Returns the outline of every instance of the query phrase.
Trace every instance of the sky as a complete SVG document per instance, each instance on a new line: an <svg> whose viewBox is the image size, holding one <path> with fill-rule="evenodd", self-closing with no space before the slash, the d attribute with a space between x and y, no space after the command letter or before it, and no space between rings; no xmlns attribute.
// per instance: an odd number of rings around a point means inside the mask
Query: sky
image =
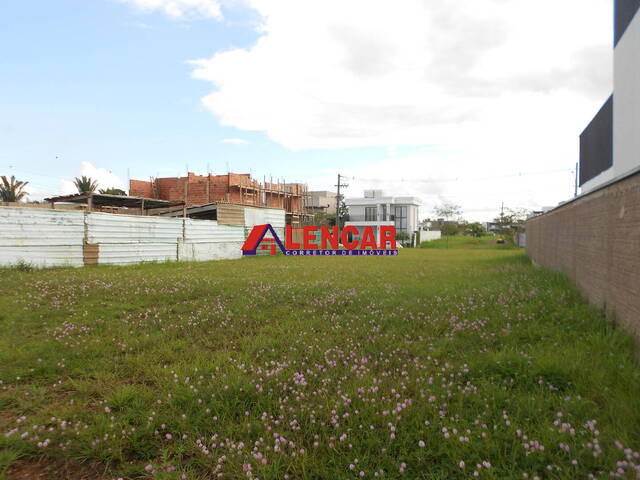
<svg viewBox="0 0 640 480"><path fill-rule="evenodd" d="M22 0L5 2L0 20L0 172L27 182L30 199L74 192L73 177L91 175L102 187L126 188L129 179L184 175L187 170L203 174L252 173L254 177L307 183L312 190L333 190L339 173L347 177L346 197L360 197L366 188L379 188L391 195L420 197L422 219L433 215L434 206L447 202L459 204L468 220L489 221L504 207L536 210L572 198L580 134L612 91L612 0L401 0L323 0Z"/></svg>

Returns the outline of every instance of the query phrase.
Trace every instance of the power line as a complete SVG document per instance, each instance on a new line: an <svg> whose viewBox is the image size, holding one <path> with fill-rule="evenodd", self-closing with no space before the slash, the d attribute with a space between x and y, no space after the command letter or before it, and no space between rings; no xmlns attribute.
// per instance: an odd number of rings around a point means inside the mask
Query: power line
<svg viewBox="0 0 640 480"><path fill-rule="evenodd" d="M376 179L357 177L355 176L345 177L354 180L369 182L384 182L433 183L457 182L462 181L475 181L490 180L506 178L521 177L552 174L563 173L573 173L573 169L560 169L558 170L552 170L537 172L518 173L495 176L470 178L460 178L460 177L444 179L415 179L405 180L404 178L398 179L389 178L383 179Z"/></svg>
<svg viewBox="0 0 640 480"><path fill-rule="evenodd" d="M8 169L12 172L18 172L22 174L33 175L47 178L51 178L57 180L61 180L62 178L58 176L54 176L38 173L26 171L19 168L17 170L13 165L9 165L1 168L4 168Z"/></svg>

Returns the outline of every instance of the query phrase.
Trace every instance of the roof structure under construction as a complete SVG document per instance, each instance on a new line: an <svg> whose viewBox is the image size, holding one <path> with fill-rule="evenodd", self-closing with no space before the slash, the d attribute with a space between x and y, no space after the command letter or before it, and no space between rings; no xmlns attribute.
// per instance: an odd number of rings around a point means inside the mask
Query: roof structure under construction
<svg viewBox="0 0 640 480"><path fill-rule="evenodd" d="M303 222L309 216L306 212L306 207L309 195L307 185L298 183L277 183L264 181L263 183L251 178L251 174L240 174L230 173L223 175L198 175L190 172L184 177L152 178L148 181L142 180L130 180L130 195L158 199L168 201L181 201L188 207L199 207L219 203L223 203L272 208L280 208L285 210L288 224L295 224Z"/></svg>

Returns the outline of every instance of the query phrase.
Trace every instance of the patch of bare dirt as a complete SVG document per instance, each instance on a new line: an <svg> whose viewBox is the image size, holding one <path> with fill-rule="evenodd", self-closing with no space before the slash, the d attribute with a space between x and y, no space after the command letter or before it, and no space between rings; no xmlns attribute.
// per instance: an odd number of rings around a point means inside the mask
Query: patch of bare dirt
<svg viewBox="0 0 640 480"><path fill-rule="evenodd" d="M108 480L97 467L87 464L71 463L55 460L43 458L37 462L18 460L9 467L5 473L6 480Z"/></svg>

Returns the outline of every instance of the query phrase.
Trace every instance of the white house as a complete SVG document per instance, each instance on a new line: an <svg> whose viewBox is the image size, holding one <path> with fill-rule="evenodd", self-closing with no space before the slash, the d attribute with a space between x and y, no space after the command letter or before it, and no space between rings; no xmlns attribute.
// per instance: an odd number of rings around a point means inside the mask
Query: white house
<svg viewBox="0 0 640 480"><path fill-rule="evenodd" d="M415 197L385 196L382 190L365 190L363 198L346 198L345 202L349 212L349 220L344 226L355 226L360 233L365 226L372 226L378 242L379 240L380 226L387 225L396 227L396 233L405 232L410 236L418 230L418 210L421 204L419 200Z"/></svg>
<svg viewBox="0 0 640 480"><path fill-rule="evenodd" d="M582 194L599 188L608 183L636 173L640 168L640 35L640 0L615 0L614 37L614 91L595 117L580 136L580 183Z"/></svg>

